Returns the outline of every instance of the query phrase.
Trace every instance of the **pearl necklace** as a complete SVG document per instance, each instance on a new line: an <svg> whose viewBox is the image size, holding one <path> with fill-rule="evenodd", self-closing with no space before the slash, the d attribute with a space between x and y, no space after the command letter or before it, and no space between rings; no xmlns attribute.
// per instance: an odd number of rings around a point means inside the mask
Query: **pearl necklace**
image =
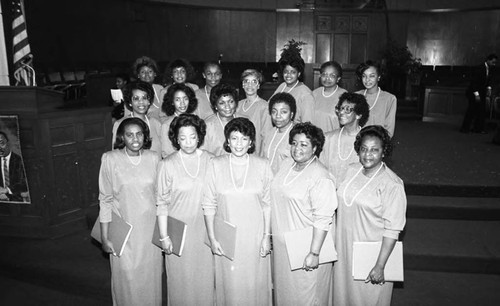
<svg viewBox="0 0 500 306"><path fill-rule="evenodd" d="M363 186L355 195L351 200L350 203L347 203L346 196L346 191L351 183L352 183L356 176L360 173L363 168L362 166L357 172L351 179L347 184L343 192L343 197L345 204L347 207L351 207L353 203L356 198L370 183L377 175L384 165L383 161L380 166L375 173L368 181L368 182L363 185Z"/></svg>
<svg viewBox="0 0 500 306"><path fill-rule="evenodd" d="M378 92L375 100L373 106L370 107L369 110L372 110L375 106L377 102L381 91L380 87L378 87ZM363 95L366 97L367 90L366 88Z"/></svg>
<svg viewBox="0 0 500 306"><path fill-rule="evenodd" d="M198 149L195 153L197 156L197 170L195 175L193 176L188 170L184 162L182 150L183 149L179 150L179 153L182 165L185 171L191 178L196 179L198 176L200 169L200 155L201 155L198 151Z"/></svg>
<svg viewBox="0 0 500 306"><path fill-rule="evenodd" d="M236 183L234 177L232 163L232 153L229 154L229 159L230 173L233 186L236 191L239 191L244 190L246 182L249 166L249 156L247 152L246 156L247 158L246 161L246 166L243 183L241 187L239 189L236 185Z"/></svg>
<svg viewBox="0 0 500 306"><path fill-rule="evenodd" d="M273 153L272 158L270 158L270 152L275 138L279 130L280 129L276 128L275 132L271 141L269 144L268 150L267 153L267 157L270 161L271 166L272 165L274 161L274 159L276 155L277 150L279 146L283 140L288 134L293 125L292 121L291 123L290 121L289 126L285 131L280 139L274 148L274 152Z"/></svg>
<svg viewBox="0 0 500 306"><path fill-rule="evenodd" d="M317 157L315 155L314 157L310 159L310 160L302 170L294 177L293 177L291 181L287 183L287 180L290 174L291 174L291 170L294 168L297 163L295 162L289 170L287 174L284 179L283 184L285 186L287 186L294 182L308 167Z"/></svg>
<svg viewBox="0 0 500 306"><path fill-rule="evenodd" d="M204 88L205 94L206 96L209 103L210 103L210 98L206 88L206 84Z"/></svg>
<svg viewBox="0 0 500 306"><path fill-rule="evenodd" d="M328 98L334 95L338 89L339 88L338 84L335 89L330 95L326 96L325 93L325 87L322 87L322 93L323 97Z"/></svg>
<svg viewBox="0 0 500 306"><path fill-rule="evenodd" d="M297 82L292 86L293 87L286 92L289 93L299 84L299 80L297 80ZM285 85L281 91L281 93L283 93L287 86L286 82Z"/></svg>
<svg viewBox="0 0 500 306"><path fill-rule="evenodd" d="M354 146L351 148L350 152L346 158L343 158L341 155L341 138L342 132L344 128L345 127L342 127L339 134L338 141L338 155L339 159L343 161L348 160L351 155L352 154L354 150ZM358 125L358 130L359 132L360 128Z"/></svg>
<svg viewBox="0 0 500 306"><path fill-rule="evenodd" d="M144 116L145 120L142 121L145 121L147 123L148 127L150 130L151 131L150 121L149 120L146 114ZM131 117L135 117L134 114L134 112L132 112L131 115ZM138 117L136 118L138 118L142 120L142 118Z"/></svg>
<svg viewBox="0 0 500 306"><path fill-rule="evenodd" d="M152 87L154 92L154 96L155 96L152 104L153 104L154 107L159 108L161 107L159 106L158 106L154 103L156 99L157 100L158 100L159 103L160 101L155 88L154 87L153 85Z"/></svg>
<svg viewBox="0 0 500 306"><path fill-rule="evenodd" d="M139 159L137 163L134 163L134 162L130 156L127 151L127 148L124 148L126 155L131 163L135 166L137 166L141 163L142 159L141 149L140 151L139 149Z"/></svg>
<svg viewBox="0 0 500 306"><path fill-rule="evenodd" d="M245 113L249 110L251 109L251 108L259 98L258 95L251 103L249 107L246 110L245 107L245 103L249 100L247 99L249 98L245 99L245 101L242 105L242 109Z"/></svg>

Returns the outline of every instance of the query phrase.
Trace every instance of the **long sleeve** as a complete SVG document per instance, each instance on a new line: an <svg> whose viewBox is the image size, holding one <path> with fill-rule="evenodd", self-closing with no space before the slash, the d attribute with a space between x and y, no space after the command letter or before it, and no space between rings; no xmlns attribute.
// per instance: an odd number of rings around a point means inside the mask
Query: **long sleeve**
<svg viewBox="0 0 500 306"><path fill-rule="evenodd" d="M163 159L172 153L176 151L175 150L169 138L169 131L171 120L167 119L161 126L160 138L161 144L161 148L162 152L161 153Z"/></svg>
<svg viewBox="0 0 500 306"><path fill-rule="evenodd" d="M264 188L262 194L261 204L263 212L264 211L271 211L271 199L270 192L271 182L273 178L273 176L270 164L266 159L265 161L265 166L264 170L265 172L263 178L264 182L263 183Z"/></svg>
<svg viewBox="0 0 500 306"><path fill-rule="evenodd" d="M113 182L112 175L113 171L110 158L108 153L104 153L101 159L101 165L99 175L99 203L100 209L99 214L100 222L104 223L111 222L112 218L112 208L114 199L113 192Z"/></svg>
<svg viewBox="0 0 500 306"><path fill-rule="evenodd" d="M393 183L387 185L381 192L381 198L383 205L382 217L384 221L384 225L385 231L383 236L389 238L398 239L399 232L403 230L406 222L406 215L407 201L403 183Z"/></svg>
<svg viewBox="0 0 500 306"><path fill-rule="evenodd" d="M386 117L384 126L388 131L391 137L395 136L394 135L396 119L397 104L397 100L395 96L391 94L390 99L387 105L386 113Z"/></svg>
<svg viewBox="0 0 500 306"><path fill-rule="evenodd" d="M158 166L157 181L157 199L156 203L157 207L157 215L161 215L168 216L169 207L167 207L171 204L172 186L172 177L166 160L160 162Z"/></svg>
<svg viewBox="0 0 500 306"><path fill-rule="evenodd" d="M338 205L335 186L332 180L325 178L321 178L314 183L314 185L309 192L309 196L311 200L311 204L313 217L313 227L326 231L328 231L332 222L333 222L333 217Z"/></svg>
<svg viewBox="0 0 500 306"><path fill-rule="evenodd" d="M298 112L297 110L299 116L298 120L302 122L312 122L314 117L314 109L315 101L311 91L306 87L306 88L302 90L298 99L297 104Z"/></svg>
<svg viewBox="0 0 500 306"><path fill-rule="evenodd" d="M202 207L204 211L204 215L215 215L217 208L217 194L215 181L216 181L215 163L214 160L210 160L207 170L205 182L204 195L203 193Z"/></svg>

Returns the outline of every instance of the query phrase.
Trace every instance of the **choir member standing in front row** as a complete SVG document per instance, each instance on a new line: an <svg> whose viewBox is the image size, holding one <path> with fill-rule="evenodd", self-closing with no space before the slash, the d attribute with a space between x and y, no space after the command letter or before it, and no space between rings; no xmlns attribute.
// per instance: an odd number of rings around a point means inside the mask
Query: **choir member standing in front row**
<svg viewBox="0 0 500 306"><path fill-rule="evenodd" d="M212 159L207 174L205 192L202 205L204 210L206 225L212 251L215 255L217 305L272 305L271 290L270 257L270 233L271 225L270 186L272 178L272 173L268 161L252 154L254 150L255 129L252 123L247 118L235 118L226 125L224 132L226 139L224 145L225 150L229 153ZM236 225L236 246L233 262L222 256L224 252L214 231L215 218L220 218Z"/></svg>
<svg viewBox="0 0 500 306"><path fill-rule="evenodd" d="M214 295L214 279L213 256L209 248L203 243L206 235L204 219L201 205L206 173L212 155L198 148L203 144L206 131L206 126L203 120L193 114L181 114L173 119L169 135L172 144L177 151L160 162L158 172L157 215L162 246L166 254L165 258L167 278L168 298L169 305L213 305ZM187 223L187 228L184 249L181 257L172 254L173 245L167 230L167 215Z"/></svg>
<svg viewBox="0 0 500 306"><path fill-rule="evenodd" d="M349 305L356 306L375 305L379 306L390 305L393 286L393 282L385 281L384 274L385 265L394 247L400 233L405 227L407 202L403 182L399 177L384 164L383 159L389 157L393 148L389 133L381 126L366 126L358 133L354 146L361 164L354 164L348 169L346 177L339 187L337 193L339 201L339 206L337 215L336 244L338 255L338 260L334 266L334 305ZM352 251L354 242L381 242L381 249L375 264L365 280L354 280L352 272Z"/></svg>
<svg viewBox="0 0 500 306"><path fill-rule="evenodd" d="M151 141L147 124L139 118L126 118L119 125L116 135L115 150L103 154L99 177L99 202L100 208L99 217L101 229L102 248L105 252L110 254L112 296L114 305L161 305L162 301L161 280L161 253L151 242L155 222L156 208L156 174L159 157L156 153L150 151ZM121 256L116 256L119 251L108 238L109 222L112 222L112 211L133 226L129 239Z"/></svg>
<svg viewBox="0 0 500 306"><path fill-rule="evenodd" d="M318 159L324 143L324 135L320 129L309 123L301 123L294 126L290 132L289 140L292 158L285 160L280 170L273 181L271 186L272 220L274 277L273 278L276 301L276 305L331 305L332 269L332 264L325 264L319 265L319 254L332 222L337 203L336 189L328 171ZM312 235L309 253L304 256L303 269L291 271L283 233L312 227Z"/></svg>

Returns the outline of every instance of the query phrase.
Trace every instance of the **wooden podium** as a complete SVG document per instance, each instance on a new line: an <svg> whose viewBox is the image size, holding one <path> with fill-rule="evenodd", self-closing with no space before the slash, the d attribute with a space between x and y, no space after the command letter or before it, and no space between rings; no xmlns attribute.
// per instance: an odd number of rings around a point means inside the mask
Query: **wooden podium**
<svg viewBox="0 0 500 306"><path fill-rule="evenodd" d="M98 176L102 153L111 149L111 107L65 107L62 93L38 87L14 87L0 86L0 114L5 115L17 115L19 123L21 147L27 175L31 200L31 204L0 204L0 235L44 238L61 236L88 227L87 214L96 214L98 207Z"/></svg>

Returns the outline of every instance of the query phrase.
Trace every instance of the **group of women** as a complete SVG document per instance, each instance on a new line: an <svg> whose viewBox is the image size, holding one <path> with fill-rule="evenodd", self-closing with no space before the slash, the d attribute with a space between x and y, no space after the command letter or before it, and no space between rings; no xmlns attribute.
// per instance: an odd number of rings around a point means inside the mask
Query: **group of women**
<svg viewBox="0 0 500 306"><path fill-rule="evenodd" d="M203 70L204 86L200 88L188 82L187 72L193 70L186 61L176 60L169 66L172 85L158 91L149 80L141 78L142 67L136 67L138 81L129 83L125 89L124 102L131 114L116 122L113 132L114 150L103 155L99 180L100 218L104 252L116 254L107 234L113 211L134 226L122 257L111 256L113 301L119 305L159 305L161 301L161 251L151 243L156 216L166 266L168 301L170 305L353 305L390 305L393 284L384 280L384 267L405 224L406 199L403 181L382 162L392 151L391 136L394 132L395 97L377 87L381 71L374 62L360 64L359 75L366 89L353 94L339 87L343 69L335 61L321 65L321 86L312 92L301 80L305 63L301 58L280 60L283 81L268 102L257 96L263 75L253 69L245 70L240 78L246 98L239 102L235 88L222 82L222 69L217 63L207 63ZM364 281L352 280L352 246L354 241L372 241L383 242L378 258ZM311 231L309 248L304 251L302 269L291 270L285 234L306 229ZM168 215L187 223L184 251L180 257L173 254L173 244L168 231ZM215 225L220 219L236 226L235 252L232 260L227 258ZM338 261L320 264L319 256L325 239L334 239Z"/></svg>

